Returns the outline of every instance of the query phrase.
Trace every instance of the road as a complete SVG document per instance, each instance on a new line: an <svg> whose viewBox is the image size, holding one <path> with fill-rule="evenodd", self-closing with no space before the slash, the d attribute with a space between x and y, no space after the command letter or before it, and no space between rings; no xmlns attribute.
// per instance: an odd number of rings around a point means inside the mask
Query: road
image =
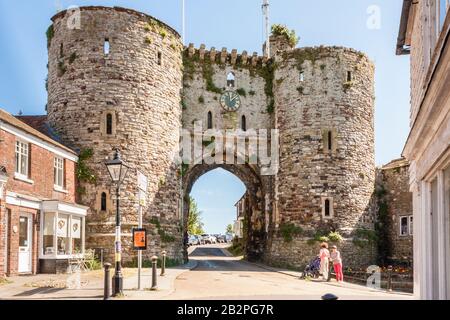
<svg viewBox="0 0 450 320"><path fill-rule="evenodd" d="M175 281L175 291L164 299L181 299L185 300L196 299L220 299L229 300L233 299L290 300L317 300L327 293L332 293L338 296L340 300L355 300L368 299L373 300L412 299L412 295L397 293L388 293L364 287L346 283L342 284L300 280L291 276L268 270L228 255L224 251L225 245L204 245L191 249L190 259L198 261L197 268L179 275Z"/></svg>

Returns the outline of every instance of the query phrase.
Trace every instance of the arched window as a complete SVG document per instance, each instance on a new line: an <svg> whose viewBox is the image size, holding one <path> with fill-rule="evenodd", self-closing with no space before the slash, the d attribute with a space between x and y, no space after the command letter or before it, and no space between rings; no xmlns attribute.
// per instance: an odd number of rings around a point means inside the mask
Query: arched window
<svg viewBox="0 0 450 320"><path fill-rule="evenodd" d="M107 196L105 192L104 191L101 195L101 211L107 211Z"/></svg>
<svg viewBox="0 0 450 320"><path fill-rule="evenodd" d="M207 127L208 129L212 129L213 127L213 123L212 112L208 112L207 121Z"/></svg>
<svg viewBox="0 0 450 320"><path fill-rule="evenodd" d="M241 119L241 129L244 131L248 130L247 129L246 118L244 114Z"/></svg>
<svg viewBox="0 0 450 320"><path fill-rule="evenodd" d="M326 217L330 217L331 216L330 207L330 200L328 199L326 199L324 204L325 206L324 216Z"/></svg>
<svg viewBox="0 0 450 320"><path fill-rule="evenodd" d="M113 131L113 117L111 113L108 113L106 116L106 131L107 135L112 135Z"/></svg>
<svg viewBox="0 0 450 320"><path fill-rule="evenodd" d="M229 72L227 76L227 86L230 87L234 87L235 85L235 74L233 72Z"/></svg>

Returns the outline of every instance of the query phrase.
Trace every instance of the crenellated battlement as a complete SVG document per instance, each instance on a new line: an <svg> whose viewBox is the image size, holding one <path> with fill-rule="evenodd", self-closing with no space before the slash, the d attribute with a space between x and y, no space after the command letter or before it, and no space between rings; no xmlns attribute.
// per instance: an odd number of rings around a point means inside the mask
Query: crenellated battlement
<svg viewBox="0 0 450 320"><path fill-rule="evenodd" d="M257 67L266 65L272 60L263 56L259 56L257 52L253 52L250 56L245 50L239 55L237 49L232 49L230 53L225 46L219 51L213 46L210 50L206 50L205 44L201 44L199 48L195 48L194 44L190 42L189 46L185 47L185 53L189 58L198 59L198 61L207 61L215 63L224 64L229 64L233 66L237 65Z"/></svg>

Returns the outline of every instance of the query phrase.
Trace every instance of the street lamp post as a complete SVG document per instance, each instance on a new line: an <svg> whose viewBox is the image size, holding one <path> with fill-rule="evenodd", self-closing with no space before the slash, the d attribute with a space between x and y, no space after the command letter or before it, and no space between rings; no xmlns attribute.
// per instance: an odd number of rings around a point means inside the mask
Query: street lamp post
<svg viewBox="0 0 450 320"><path fill-rule="evenodd" d="M129 168L121 159L120 151L116 147L115 152L114 159L105 163L106 166L113 182L116 183L116 194L117 198L116 209L116 222L115 245L115 273L113 277L113 297L123 294L123 278L121 270L121 221L119 205L120 190L120 186L124 179L127 173Z"/></svg>

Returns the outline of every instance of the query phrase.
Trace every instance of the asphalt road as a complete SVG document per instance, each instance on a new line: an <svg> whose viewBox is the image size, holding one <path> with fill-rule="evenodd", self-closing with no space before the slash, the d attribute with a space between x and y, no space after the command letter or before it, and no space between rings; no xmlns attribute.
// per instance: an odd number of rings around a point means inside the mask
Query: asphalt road
<svg viewBox="0 0 450 320"><path fill-rule="evenodd" d="M317 300L327 293L332 293L338 296L340 300L351 299L373 299L377 300L412 299L411 295L382 292L361 286L350 284L339 284L335 282L325 283L321 282L301 280L293 277L264 269L258 266L227 255L222 249L226 246L220 245L208 245L195 247L190 254L190 259L197 260L198 264L196 268L178 276L175 282L175 291L165 299L182 299L186 300L195 299L250 299L273 300L281 299L290 300Z"/></svg>

